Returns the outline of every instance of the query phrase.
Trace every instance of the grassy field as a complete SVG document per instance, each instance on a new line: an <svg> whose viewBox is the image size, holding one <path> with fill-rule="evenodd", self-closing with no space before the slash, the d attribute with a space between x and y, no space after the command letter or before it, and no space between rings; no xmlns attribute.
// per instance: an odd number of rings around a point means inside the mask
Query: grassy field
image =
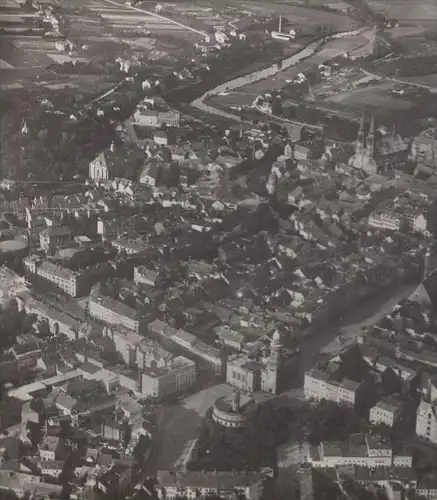
<svg viewBox="0 0 437 500"><path fill-rule="evenodd" d="M376 12L381 13L390 18L395 18L402 22L402 21L413 22L424 22L437 21L437 2L433 0L368 0L369 6Z"/></svg>
<svg viewBox="0 0 437 500"><path fill-rule="evenodd" d="M334 29L347 29L355 23L340 11L346 5L340 0L333 4L338 4L339 12L331 12L308 8L300 5L304 2L299 1L273 2L262 1L240 0L235 1L231 4L226 0L201 0L192 2L187 1L169 4L164 4L163 14L194 27L201 29L218 26L243 28L250 22L256 19L265 19L273 15L277 16L282 15L287 20L301 27L314 27L320 25L330 26ZM157 3L145 1L140 4L142 8L150 9ZM315 6L325 5L324 0L311 0Z"/></svg>
<svg viewBox="0 0 437 500"><path fill-rule="evenodd" d="M271 2L249 1L242 0L235 2L235 5L247 11L266 15L274 12L275 16L282 15L290 22L294 23L298 26L314 26L321 25L330 26L335 29L342 30L355 26L355 22L350 18L345 15L338 13L308 8L300 6L281 3L279 4L275 3L273 10Z"/></svg>
<svg viewBox="0 0 437 500"><path fill-rule="evenodd" d="M397 111L401 110L403 111L411 109L413 105L410 101L395 96L390 92L393 88L393 83L387 82L364 88L339 92L325 99L325 102L336 104L350 108L360 109L365 108L367 109Z"/></svg>
<svg viewBox="0 0 437 500"><path fill-rule="evenodd" d="M432 86L436 88L437 90L437 73L432 73L434 74L425 75L421 75L410 77L406 77L402 79L409 82L415 83Z"/></svg>
<svg viewBox="0 0 437 500"><path fill-rule="evenodd" d="M295 78L300 72L304 72L311 68L343 53L348 50L352 50L360 46L366 42L366 38L362 36L355 36L342 39L334 40L325 45L322 50L307 59L302 61L297 65L280 72L274 76L242 87L227 95L217 96L213 98L216 103L223 107L230 106L245 105L252 102L257 95L264 93L282 89L287 83Z"/></svg>

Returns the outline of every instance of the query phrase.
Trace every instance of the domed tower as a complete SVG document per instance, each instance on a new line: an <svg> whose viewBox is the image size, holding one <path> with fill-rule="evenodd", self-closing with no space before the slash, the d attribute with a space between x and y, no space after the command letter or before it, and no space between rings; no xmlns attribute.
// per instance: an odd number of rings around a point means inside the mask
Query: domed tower
<svg viewBox="0 0 437 500"><path fill-rule="evenodd" d="M274 330L276 331L273 333L270 345L270 354L269 359L267 363L267 370L269 391L276 395L279 391L279 381L280 373L282 366L282 347L281 336L278 330Z"/></svg>

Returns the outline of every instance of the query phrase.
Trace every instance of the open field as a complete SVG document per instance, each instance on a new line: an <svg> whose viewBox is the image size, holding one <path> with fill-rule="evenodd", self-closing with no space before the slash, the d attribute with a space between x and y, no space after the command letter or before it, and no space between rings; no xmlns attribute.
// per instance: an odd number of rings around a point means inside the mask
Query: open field
<svg viewBox="0 0 437 500"><path fill-rule="evenodd" d="M227 95L219 95L209 99L208 102L213 102L220 107L224 107L236 105L246 105L251 103L257 95L281 89L297 76L300 72L304 72L315 66L340 55L346 51L350 51L360 47L369 41L365 35L357 35L334 40L329 42L318 52L306 59L301 61L296 65L278 73L274 76L239 88Z"/></svg>
<svg viewBox="0 0 437 500"><path fill-rule="evenodd" d="M289 22L294 23L298 26L314 26L321 25L330 26L339 30L346 30L355 27L355 22L343 14L313 9L300 6L285 4L274 4L274 10L270 2L250 1L241 0L243 1L236 1L234 5L247 11L266 15L270 15L274 11L276 16L281 15L285 17Z"/></svg>
<svg viewBox="0 0 437 500"><path fill-rule="evenodd" d="M143 30L151 33L152 36L159 36L170 33L184 39L190 38L197 41L203 38L202 33L196 33L187 27L181 26L156 16L151 13L143 12L141 8L132 8L118 3L111 0L92 0L88 6L88 10L92 13L101 17L106 25L112 29L120 31L129 30Z"/></svg>
<svg viewBox="0 0 437 500"><path fill-rule="evenodd" d="M421 75L410 77L403 77L403 80L414 83L423 85L427 85L435 87L437 90L437 73L432 73L434 74L425 75Z"/></svg>
<svg viewBox="0 0 437 500"><path fill-rule="evenodd" d="M187 24L200 30L207 30L216 27L224 27L229 29L242 28L255 19L255 15L247 11L243 12L237 8L225 7L208 2L180 2L165 4L162 13L171 18ZM148 2L142 2L140 6L152 8L154 4L148 4Z"/></svg>
<svg viewBox="0 0 437 500"><path fill-rule="evenodd" d="M412 101L392 93L396 84L391 81L373 77L355 69L344 69L328 78L324 78L322 82L311 87L311 92L306 99L312 103L322 103L328 105L335 105L357 110L364 109L379 111L383 110L388 111L402 111L409 110L414 105Z"/></svg>
<svg viewBox="0 0 437 500"><path fill-rule="evenodd" d="M418 36L426 31L426 27L422 25L418 24L414 24L410 25L404 25L397 28L387 29L383 32L389 35L392 40L403 39L407 37Z"/></svg>
<svg viewBox="0 0 437 500"><path fill-rule="evenodd" d="M4 61L9 64L11 68L29 68L49 65L53 63L48 54L57 53L54 40L44 40L40 37L34 36L18 36L16 37L0 37L0 52Z"/></svg>
<svg viewBox="0 0 437 500"><path fill-rule="evenodd" d="M425 21L429 22L433 20L437 22L437 3L433 0L417 0L413 1L409 0L368 0L369 7L376 12L381 13L390 18L395 18L402 22L403 21L409 21L418 22Z"/></svg>
<svg viewBox="0 0 437 500"><path fill-rule="evenodd" d="M389 82L385 82L376 85L354 90L347 90L342 92L338 92L329 97L325 97L325 102L336 104L350 108L360 109L364 108L368 109L381 110L383 109L392 111L395 110L405 111L411 109L414 104L409 100L403 99L392 95L393 84Z"/></svg>
<svg viewBox="0 0 437 500"><path fill-rule="evenodd" d="M303 7L301 2L274 2L274 9L271 2L239 0L232 2L232 6L225 0L202 0L197 2L181 2L164 4L162 13L170 18L174 18L191 26L201 29L216 26L221 26L230 29L237 27L242 29L256 19L260 20L282 15L284 19L301 28L310 27L314 28L319 25L329 26L339 30L348 29L354 25L353 21L342 13L324 11ZM144 1L139 5L143 8L150 9L157 3ZM326 3L319 0L321 4Z"/></svg>

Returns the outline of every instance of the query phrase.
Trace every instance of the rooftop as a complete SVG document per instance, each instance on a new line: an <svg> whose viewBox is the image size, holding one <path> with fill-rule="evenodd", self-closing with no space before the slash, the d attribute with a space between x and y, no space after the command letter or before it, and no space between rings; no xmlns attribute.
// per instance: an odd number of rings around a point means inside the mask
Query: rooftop
<svg viewBox="0 0 437 500"><path fill-rule="evenodd" d="M49 261L44 261L39 265L38 269L54 276L56 276L62 279L69 280L73 279L80 274L69 269L55 264Z"/></svg>
<svg viewBox="0 0 437 500"><path fill-rule="evenodd" d="M261 481L261 474L257 472L247 472L243 473L237 472L188 472L184 474L175 474L168 471L158 471L157 475L158 483L164 487L175 487L208 488L222 490L228 490L240 487L250 486Z"/></svg>
<svg viewBox="0 0 437 500"><path fill-rule="evenodd" d="M70 236L71 232L69 228L62 226L49 226L40 233L41 236L48 237L55 237Z"/></svg>
<svg viewBox="0 0 437 500"><path fill-rule="evenodd" d="M132 320L137 320L137 311L133 309L125 304L112 298L101 295L97 297L90 295L90 302L99 305L120 315L128 318Z"/></svg>

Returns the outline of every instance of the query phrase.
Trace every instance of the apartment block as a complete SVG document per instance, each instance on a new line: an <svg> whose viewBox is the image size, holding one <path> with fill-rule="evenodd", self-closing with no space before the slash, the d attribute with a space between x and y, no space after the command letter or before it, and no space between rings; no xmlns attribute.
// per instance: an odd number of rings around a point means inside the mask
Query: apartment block
<svg viewBox="0 0 437 500"><path fill-rule="evenodd" d="M138 333L140 330L141 322L138 317L138 312L121 302L105 296L95 296L91 295L89 301L89 312L92 317L110 325L120 325L125 327L128 329Z"/></svg>
<svg viewBox="0 0 437 500"><path fill-rule="evenodd" d="M140 381L140 392L145 395L148 395L161 400L167 397L183 393L195 384L196 378L196 365L194 361L182 356L178 356L169 361L165 367L157 368L146 368L142 370Z"/></svg>
<svg viewBox="0 0 437 500"><path fill-rule="evenodd" d="M315 467L319 467L323 468L345 466L350 465L374 468L375 467L391 467L393 462L393 453L390 445L384 442L377 436L361 434L356 434L350 436L348 441L343 442L333 441L326 441L321 443L316 449L312 449L310 463Z"/></svg>
<svg viewBox="0 0 437 500"><path fill-rule="evenodd" d="M43 261L34 256L30 256L24 260L25 269L27 273L36 275L52 283L60 289L72 297L76 297L84 295L89 292L89 286L87 286L87 280L83 274L79 273L58 265L49 261Z"/></svg>
<svg viewBox="0 0 437 500"><path fill-rule="evenodd" d="M376 405L370 409L369 419L373 424L377 424L381 423L386 425L392 428L395 422L399 417L401 412L401 405L399 401L394 398L384 398L376 403Z"/></svg>
<svg viewBox="0 0 437 500"><path fill-rule="evenodd" d="M174 342L188 351L198 358L207 363L214 374L219 375L223 372L224 366L223 359L219 349L208 345L201 341L194 335L183 330L179 329L171 338Z"/></svg>
<svg viewBox="0 0 437 500"><path fill-rule="evenodd" d="M332 380L328 374L319 370L315 369L305 373L304 382L304 391L305 399L313 399L317 401L324 399L346 404L355 405L357 393L361 384L345 378L340 381Z"/></svg>
<svg viewBox="0 0 437 500"><path fill-rule="evenodd" d="M35 297L26 293L17 296L17 301L19 309L23 309L29 314L35 314L37 318L47 323L52 334L57 335L62 334L67 336L71 341L81 337L86 336L89 329L89 325L85 323L81 323L70 316L61 312Z"/></svg>
<svg viewBox="0 0 437 500"><path fill-rule="evenodd" d="M419 405L416 415L416 435L434 444L437 444L437 402L432 403L422 400Z"/></svg>
<svg viewBox="0 0 437 500"><path fill-rule="evenodd" d="M259 500L262 495L262 485L263 479L261 473L255 472L201 472L188 472L182 475L177 475L168 471L158 471L157 476L158 485L157 490L159 499L171 500L182 497L192 500L199 497L204 498L209 496L218 495L222 498L233 498L241 496L249 500Z"/></svg>

